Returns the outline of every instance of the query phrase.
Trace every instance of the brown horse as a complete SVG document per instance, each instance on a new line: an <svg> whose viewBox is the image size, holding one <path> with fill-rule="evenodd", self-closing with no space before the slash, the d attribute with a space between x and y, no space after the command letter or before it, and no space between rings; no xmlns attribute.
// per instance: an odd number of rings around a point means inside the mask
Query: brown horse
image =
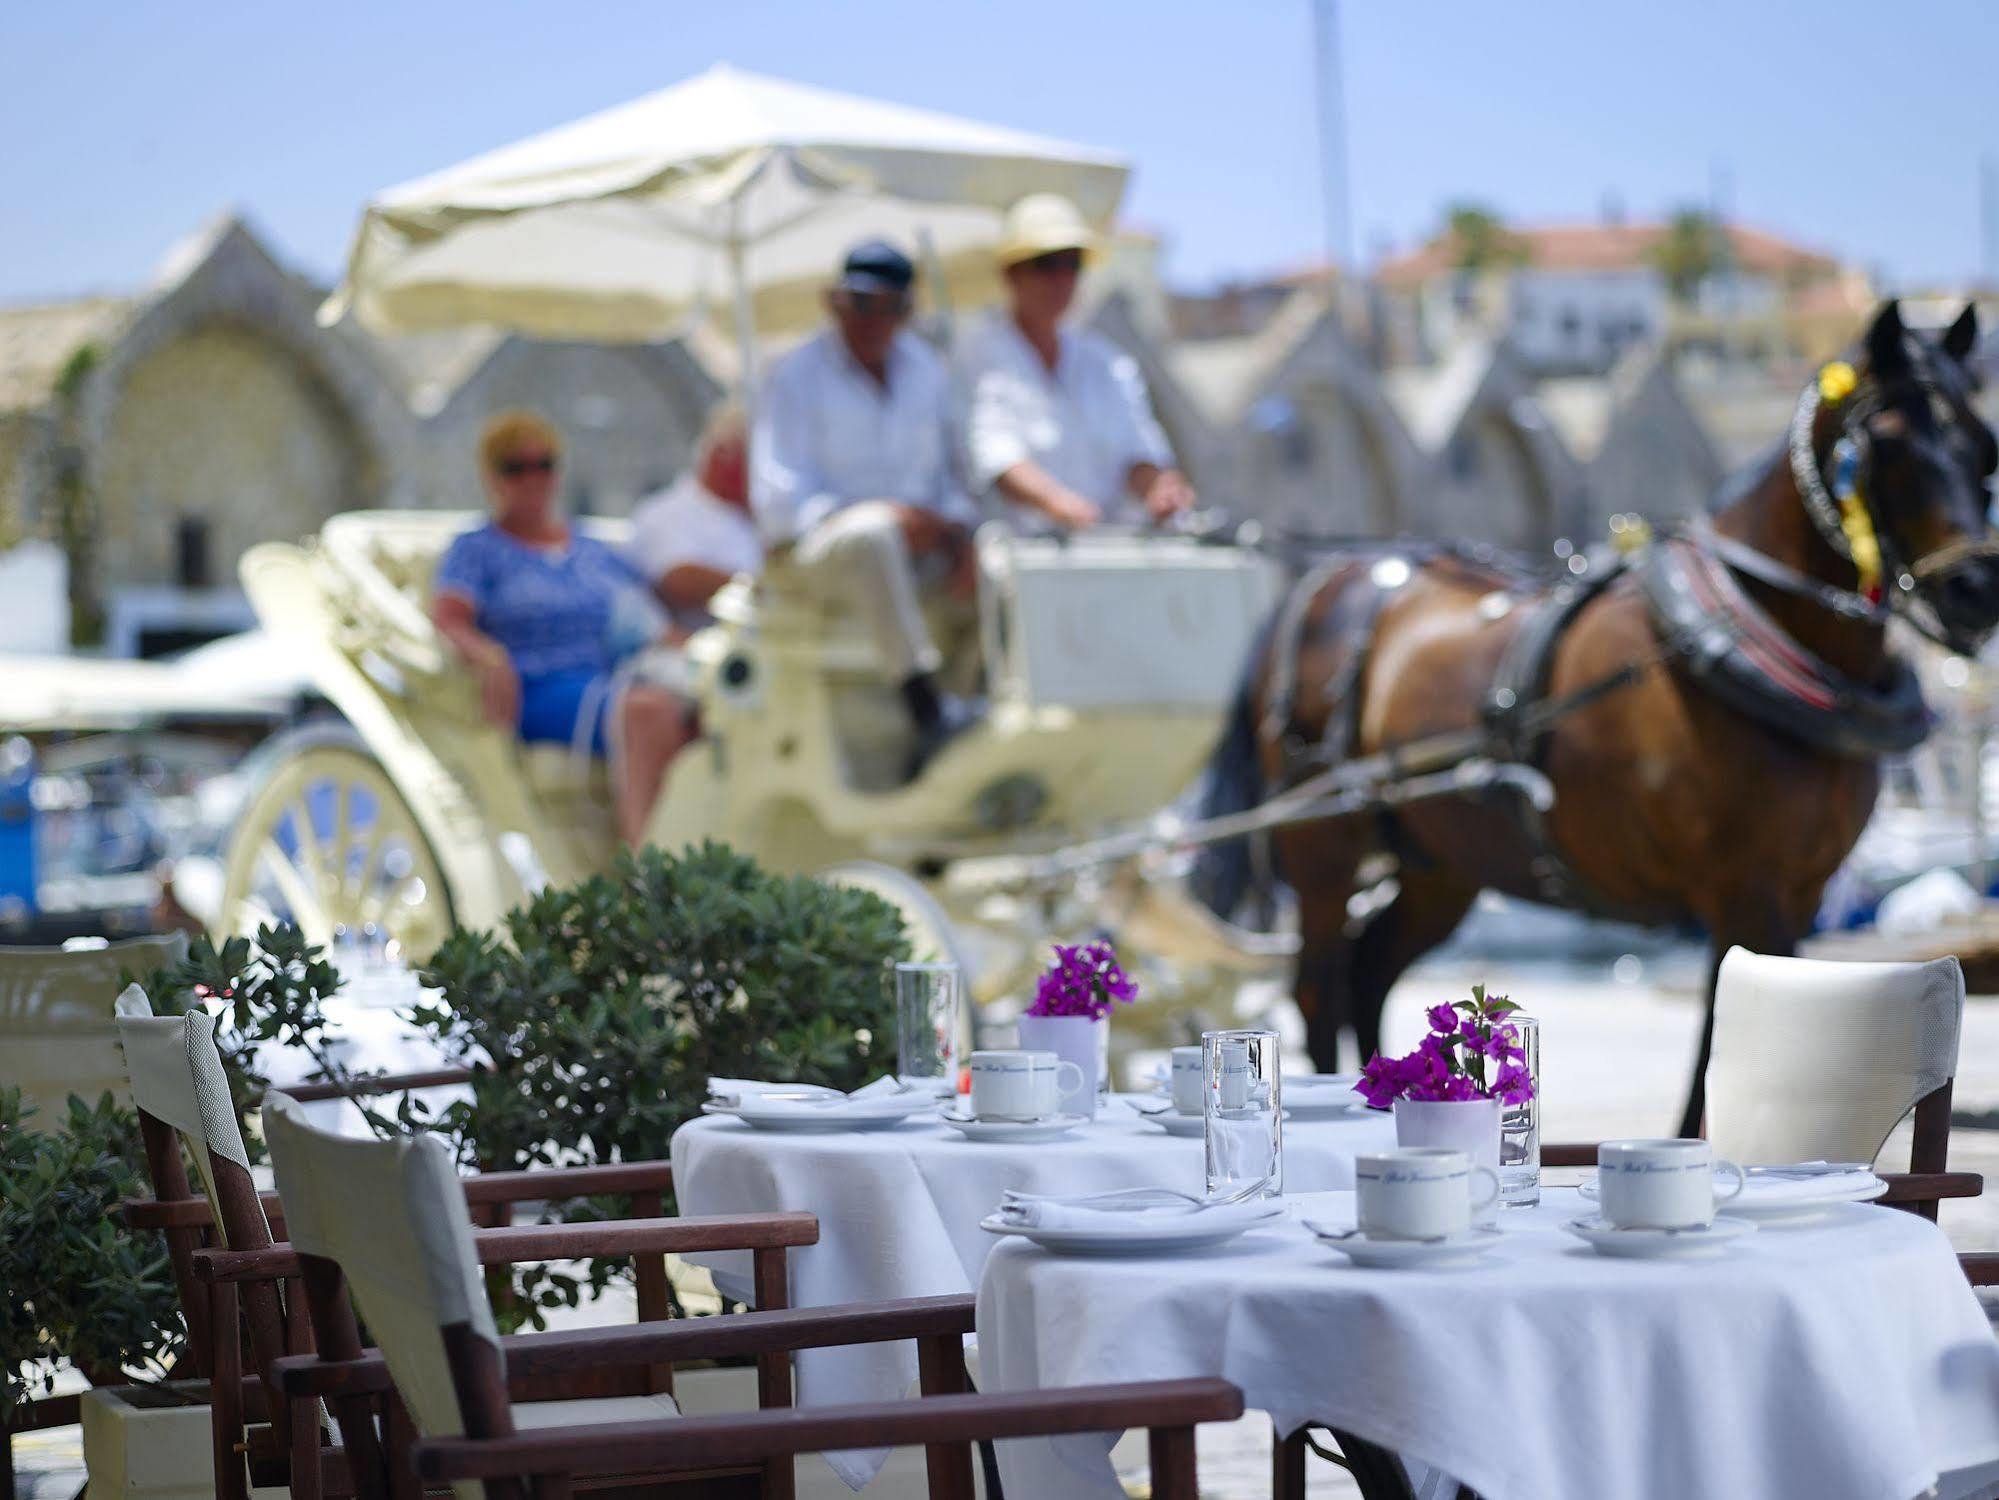
<svg viewBox="0 0 1999 1500"><path fill-rule="evenodd" d="M1829 366L1803 395L1789 441L1747 489L1700 522L1554 592L1444 547L1356 552L1328 559L1299 585L1254 652L1208 783L1208 813L1235 812L1355 757L1473 738L1491 759L1539 768L1555 796L1544 811L1505 785L1272 832L1268 852L1296 895L1302 944L1294 990L1316 1064L1333 1068L1342 1027L1371 1055L1388 989L1414 960L1449 937L1481 889L1652 923L1699 923L1720 956L1733 944L1781 955L1809 931L1827 881L1852 848L1876 800L1878 753L1919 740L1928 725L1909 670L1888 648L1891 611L1957 651L1970 652L1999 619L1999 577L1985 491L1995 466L1994 436L1970 408L1976 324L1971 308L1937 341L1908 333L1893 302L1880 310L1850 363ZM1217 849L1196 881L1217 911L1233 912L1249 886L1250 846ZM1712 1013L1711 1006L1682 1130L1697 1129ZM1878 550L1883 592L1864 591L1871 544Z"/></svg>

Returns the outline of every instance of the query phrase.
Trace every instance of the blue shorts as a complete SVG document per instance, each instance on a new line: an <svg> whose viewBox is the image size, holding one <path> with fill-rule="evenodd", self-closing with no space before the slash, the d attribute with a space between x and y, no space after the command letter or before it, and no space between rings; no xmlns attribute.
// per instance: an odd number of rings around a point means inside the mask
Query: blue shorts
<svg viewBox="0 0 1999 1500"><path fill-rule="evenodd" d="M525 743L549 742L567 745L576 743L579 720L586 711L592 715L588 742L592 753L601 758L608 756L608 722L612 696L608 675L585 667L521 677L518 734Z"/></svg>

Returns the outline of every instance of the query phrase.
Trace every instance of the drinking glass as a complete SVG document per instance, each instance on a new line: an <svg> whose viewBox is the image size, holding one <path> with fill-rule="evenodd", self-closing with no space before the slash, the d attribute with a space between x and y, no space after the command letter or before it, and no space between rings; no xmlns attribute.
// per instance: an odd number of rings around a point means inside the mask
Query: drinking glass
<svg viewBox="0 0 1999 1500"><path fill-rule="evenodd" d="M1499 1178L1501 1204L1510 1207L1537 1205L1540 1199L1540 1108L1539 1027L1537 1019L1514 1012L1505 1021L1516 1028L1532 1083L1532 1098L1522 1104L1502 1105Z"/></svg>
<svg viewBox="0 0 1999 1500"><path fill-rule="evenodd" d="M1282 1193L1282 1157L1280 1040L1277 1032L1260 1030L1209 1031L1202 1035L1204 1132L1206 1147L1206 1185L1209 1196L1230 1195L1255 1184L1251 1197L1273 1197Z"/></svg>
<svg viewBox="0 0 1999 1500"><path fill-rule="evenodd" d="M904 1087L923 1088L946 1095L956 1092L962 979L958 966L947 963L896 963L894 971L897 1029L897 1079Z"/></svg>

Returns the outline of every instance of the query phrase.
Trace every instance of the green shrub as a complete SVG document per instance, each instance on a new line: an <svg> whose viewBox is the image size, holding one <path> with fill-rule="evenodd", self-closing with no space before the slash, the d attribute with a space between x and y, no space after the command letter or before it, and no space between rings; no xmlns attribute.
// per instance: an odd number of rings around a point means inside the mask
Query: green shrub
<svg viewBox="0 0 1999 1500"><path fill-rule="evenodd" d="M699 1112L710 1075L764 1077L856 1088L893 1064L894 1034L887 970L909 954L900 914L880 897L804 878L775 876L726 847L710 843L679 855L648 849L575 886L547 890L508 916L504 935L458 930L435 952L422 975L446 1000L415 1015L453 1060L479 1069L469 1097L432 1114L418 1102L403 1105L404 1123L441 1129L457 1140L464 1164L490 1170L667 1158L672 1132ZM576 1300L578 1283L560 1275L529 1271L519 1283L531 1322L537 1306ZM601 1285L609 1268L597 1266L591 1280Z"/></svg>
<svg viewBox="0 0 1999 1500"><path fill-rule="evenodd" d="M0 1424L17 1404L49 1390L53 1369L44 1362L64 1355L95 1381L113 1380L125 1369L159 1372L179 1349L185 1337L165 1243L159 1236L134 1234L124 1224L118 1206L128 1197L147 1196L135 1117L105 1094L94 1107L72 1095L66 1120L51 1133L31 1127L18 1089L0 1090L0 1359L5 1361L5 1379L0 1384Z"/></svg>
<svg viewBox="0 0 1999 1500"><path fill-rule="evenodd" d="M145 976L122 975L123 981L141 983L156 1015L180 1015L199 1006L209 1006L216 1017L215 1041L227 1076L239 1120L247 1118L271 1080L256 1067L258 1050L271 1044L304 1050L317 1065L309 1077L349 1083L352 1074L326 1055L324 1001L338 990L342 976L295 924L285 923L261 926L254 943L243 937L228 938L219 948L205 935L194 938L183 961ZM262 1141L247 1130L244 1141L254 1163L262 1159Z"/></svg>

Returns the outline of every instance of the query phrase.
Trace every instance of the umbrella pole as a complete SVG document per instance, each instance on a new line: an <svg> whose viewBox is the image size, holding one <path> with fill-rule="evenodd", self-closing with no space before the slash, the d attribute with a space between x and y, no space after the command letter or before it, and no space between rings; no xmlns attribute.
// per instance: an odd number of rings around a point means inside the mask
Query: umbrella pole
<svg viewBox="0 0 1999 1500"><path fill-rule="evenodd" d="M731 203L731 220L727 248L735 305L736 329L739 347L739 394L747 421L753 420L757 378L754 318L746 264L746 246L742 232L740 199Z"/></svg>

